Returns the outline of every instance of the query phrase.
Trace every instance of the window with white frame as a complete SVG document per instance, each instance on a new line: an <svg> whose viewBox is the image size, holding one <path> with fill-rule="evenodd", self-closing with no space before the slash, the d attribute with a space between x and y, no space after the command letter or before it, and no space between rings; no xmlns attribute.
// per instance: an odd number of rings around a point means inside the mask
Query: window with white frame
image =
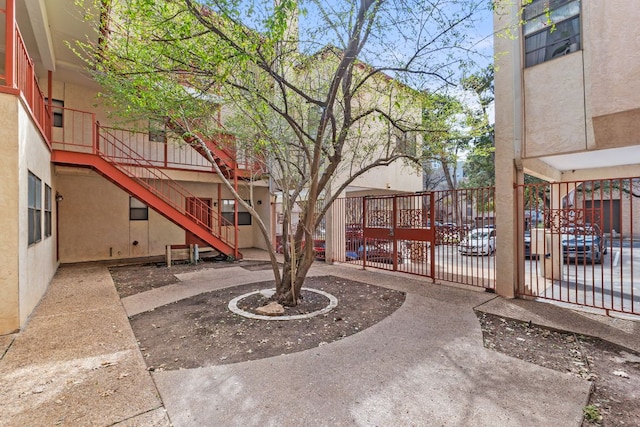
<svg viewBox="0 0 640 427"><path fill-rule="evenodd" d="M524 21L523 30L525 57L525 68L580 50L581 44L580 0L534 0L524 6L523 15Z"/></svg>
<svg viewBox="0 0 640 427"><path fill-rule="evenodd" d="M235 199L222 199L222 209L221 214L230 224L234 224ZM252 225L252 220L251 215L242 205L238 205L238 225Z"/></svg>
<svg viewBox="0 0 640 427"><path fill-rule="evenodd" d="M44 237L50 237L52 233L52 191L51 187L46 184L45 183L44 204Z"/></svg>
<svg viewBox="0 0 640 427"><path fill-rule="evenodd" d="M42 235L41 231L42 199L42 181L33 173L29 172L28 177L28 244L30 245L40 241Z"/></svg>

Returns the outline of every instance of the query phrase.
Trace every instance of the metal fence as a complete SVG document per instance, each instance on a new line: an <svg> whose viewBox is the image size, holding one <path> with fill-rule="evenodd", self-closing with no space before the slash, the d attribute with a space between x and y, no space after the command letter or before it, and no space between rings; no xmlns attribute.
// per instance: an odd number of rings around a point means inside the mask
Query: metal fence
<svg viewBox="0 0 640 427"><path fill-rule="evenodd" d="M640 314L640 222L635 214L640 208L640 178L635 178L532 184L520 186L517 191L522 215L523 231L523 243L518 249L518 256L525 258L524 269L520 274L524 279L517 289L519 295L569 303L611 311L635 314Z"/></svg>
<svg viewBox="0 0 640 427"><path fill-rule="evenodd" d="M332 207L330 215L334 238L331 242L333 260L393 271L397 271L427 277L440 282L451 282L493 289L495 285L495 253L496 233L493 208L494 188L477 188L451 191L441 191L385 196L358 197L338 199Z"/></svg>
<svg viewBox="0 0 640 427"><path fill-rule="evenodd" d="M436 246L435 259L436 269L435 278L442 281L494 289L496 277L495 272L495 263L496 243L499 232L495 227L495 215L494 208L495 192L493 187L485 187L469 189L434 191L436 230Z"/></svg>
<svg viewBox="0 0 640 427"><path fill-rule="evenodd" d="M634 212L640 212L640 176L631 178L532 184L517 186L520 237L516 238L519 275L517 290L519 296L538 298L623 313L640 314L640 218ZM333 260L362 266L402 272L428 277L438 282L448 282L494 289L496 281L496 243L501 231L495 227L494 188L475 188L404 195L360 197L338 199L331 208L331 243Z"/></svg>

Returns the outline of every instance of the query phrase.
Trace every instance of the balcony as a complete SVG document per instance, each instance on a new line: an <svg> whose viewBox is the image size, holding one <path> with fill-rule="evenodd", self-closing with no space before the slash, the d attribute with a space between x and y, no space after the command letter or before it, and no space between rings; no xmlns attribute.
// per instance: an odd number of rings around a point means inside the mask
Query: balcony
<svg viewBox="0 0 640 427"><path fill-rule="evenodd" d="M0 38L0 61L0 92L19 97L50 150L52 163L80 167L90 167L176 224L222 253L238 258L238 227L224 220L220 213L173 181L162 169L177 169L190 171L213 173L217 171L205 156L186 141L157 139L153 133L112 128L100 126L94 113L45 103L45 95L39 86L35 63L29 54L16 20L16 2L12 0L0 0ZM234 136L221 134L218 140L205 141L221 171L226 177L235 180L252 175L257 171L250 162L238 163ZM49 83L53 75L49 71Z"/></svg>
<svg viewBox="0 0 640 427"><path fill-rule="evenodd" d="M95 153L99 145L95 131L96 119L92 113L71 108L65 108L47 104L45 96L39 85L34 62L30 56L15 18L17 1L13 0L0 0L0 53L4 47L4 54L0 54L0 92L12 94L20 96L50 149L57 149L91 153ZM215 169L207 159L204 152L181 140L156 140L152 133L138 132L130 130L113 128L109 130L137 153L141 154L155 167L162 168L215 173ZM229 178L247 178L262 174L260 162L254 160L237 149L234 135L220 133L213 141L205 141L223 173ZM62 127L56 127L52 119L52 111L63 115Z"/></svg>

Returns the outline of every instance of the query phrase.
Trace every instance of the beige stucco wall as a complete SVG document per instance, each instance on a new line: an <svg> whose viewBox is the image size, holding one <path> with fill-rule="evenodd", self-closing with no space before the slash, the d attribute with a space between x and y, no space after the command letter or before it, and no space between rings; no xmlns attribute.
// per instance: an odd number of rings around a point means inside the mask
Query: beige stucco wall
<svg viewBox="0 0 640 427"><path fill-rule="evenodd" d="M414 192L422 190L422 172L418 170L415 166L411 166L399 160L388 166L378 167L364 174L353 181L352 186L381 190L376 194L389 190L396 192Z"/></svg>
<svg viewBox="0 0 640 427"><path fill-rule="evenodd" d="M186 232L150 208L148 221L129 221L129 194L91 170L81 168L57 167L56 172L59 191L65 198L59 205L60 262L64 263L164 255L166 245L185 244ZM211 199L215 210L219 199L232 198L231 193L209 174L194 174L208 178L205 182L179 181L179 184L194 196ZM239 248L265 247L254 220L253 226L239 226ZM256 208L269 228L268 216L269 204L267 188L257 188L255 192ZM240 195L249 199L248 191L244 188L240 188ZM185 177L190 174L182 172L173 172L173 175ZM262 200L261 204L257 206L257 200Z"/></svg>
<svg viewBox="0 0 640 427"><path fill-rule="evenodd" d="M524 69L524 80L525 137L523 154L525 158L598 149L621 147L640 144L640 51L637 46L640 35L640 29L637 25L637 4L629 1L616 1L614 6L605 0L581 1L582 50ZM496 42L496 52L506 52L509 57L513 52L501 50L500 44Z"/></svg>
<svg viewBox="0 0 640 427"><path fill-rule="evenodd" d="M97 88L84 86L69 82L61 81L56 79L56 75L54 72L52 84L52 98L64 101L65 108L70 108L81 111L91 112L96 114L96 119L102 124L109 124L108 114L100 106L99 100L96 96L97 92ZM48 78L44 75L39 81L40 86L47 97L48 85Z"/></svg>
<svg viewBox="0 0 640 427"><path fill-rule="evenodd" d="M525 140L523 157L534 157L546 155L580 151L586 149L585 106L584 82L582 68L582 52L577 52L524 69L524 108L526 116L525 127ZM563 71L558 73L559 67Z"/></svg>
<svg viewBox="0 0 640 427"><path fill-rule="evenodd" d="M45 293L50 282L57 269L54 202L56 187L54 183L49 149L39 131L32 121L29 113L23 108L19 108L18 112L19 134L19 179L20 183L19 200L20 263L20 321L22 325ZM28 174L29 170L42 180L42 204L43 210L41 215L42 227L42 241L28 245ZM45 204L44 193L45 184L52 187L52 236L44 237L44 208Z"/></svg>
<svg viewBox="0 0 640 427"><path fill-rule="evenodd" d="M271 233L270 214L272 197L269 196L268 187L256 186L253 189L253 206L264 223L270 235ZM254 218L251 225L239 226L239 249L254 247L266 249L267 245L265 242L256 220ZM244 200L251 200L250 190L247 185L240 185L238 191L241 196ZM220 193L222 199L229 199L233 198L231 192L221 185Z"/></svg>
<svg viewBox="0 0 640 427"><path fill-rule="evenodd" d="M638 47L640 36L640 26L638 26L638 5L637 1L609 0L582 1L582 18L584 33L585 70L591 115L595 117L640 108L640 51Z"/></svg>
<svg viewBox="0 0 640 427"><path fill-rule="evenodd" d="M515 21L509 16L516 16L517 6L508 1L497 4L503 8L498 10L493 18L497 36L494 39L496 55L495 94L496 100L495 123L495 181L495 198L496 225L499 230L499 236L496 240L497 249L496 264L496 292L506 297L514 297L516 285L520 279L518 275L518 263L522 263L517 254L516 248L519 243L518 214L514 185L522 180L522 171L517 168L518 161L522 156L523 132L523 110L521 106L523 98L523 89L520 54L520 40L500 35L504 28L513 28Z"/></svg>
<svg viewBox="0 0 640 427"><path fill-rule="evenodd" d="M0 260L0 334L10 333L24 326L29 316L44 294L57 268L55 245L55 229L50 237L44 236L44 208L41 217L43 226L41 241L28 245L28 172L33 172L42 182L42 202L44 207L44 192L45 184L51 186L53 196L56 190L51 168L49 150L19 98L12 95L0 94L0 142L3 154L0 158L0 193L2 197L0 207L1 244L4 252ZM55 221L55 211L52 211L53 221Z"/></svg>
<svg viewBox="0 0 640 427"><path fill-rule="evenodd" d="M18 143L18 126L17 122L18 106L18 101L15 96L0 93L0 147L2 154L0 158L0 210L0 245L3 250L3 255L0 259L0 335L12 332L19 328L19 254L20 240L18 223L19 199Z"/></svg>
<svg viewBox="0 0 640 427"><path fill-rule="evenodd" d="M270 236L273 240L271 218L272 212L275 208L274 198L269 195L268 187L258 187L260 186L254 188L254 206L260 217L264 223ZM268 245L254 220L251 229L251 242L241 242L240 248L256 247L255 248L267 249Z"/></svg>
<svg viewBox="0 0 640 427"><path fill-rule="evenodd" d="M640 144L640 51L637 44L640 39L640 29L637 24L637 3L630 1L615 1L615 6L604 0L583 2L583 26L592 34L597 34L597 37L591 37L585 40L585 70L587 109L588 117L592 118L592 127L586 128L592 132L589 139L589 148L612 148Z"/></svg>
<svg viewBox="0 0 640 427"><path fill-rule="evenodd" d="M149 221L129 221L129 195L107 180L89 169L56 167L56 172L60 192L65 199L59 203L59 217L60 261L64 263L161 255L165 253L165 246L171 244L185 244L185 232L149 208Z"/></svg>

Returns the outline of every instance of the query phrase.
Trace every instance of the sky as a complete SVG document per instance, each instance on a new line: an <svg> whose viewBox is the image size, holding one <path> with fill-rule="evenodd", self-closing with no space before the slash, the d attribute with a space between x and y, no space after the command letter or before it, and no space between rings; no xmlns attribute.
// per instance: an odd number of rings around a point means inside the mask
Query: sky
<svg viewBox="0 0 640 427"><path fill-rule="evenodd" d="M464 43L466 49L456 49L452 51L456 59L464 58L467 64L467 68L462 67L448 56L451 52L434 45L429 53L424 55L423 63L415 69L447 76L447 84L442 79L419 76L417 73L398 75L391 71L384 71L389 75L416 89L434 92L447 92L468 103L475 102L474 96L464 93L458 84L461 76L484 69L493 62L493 16L490 7L490 0L440 0L436 1L414 0L386 0L384 4L390 7L385 14L380 14L385 30L378 33L379 37L372 37L368 42L368 50L362 53L361 60L372 66L381 66L406 59L415 53L416 37L430 33L435 34L441 30L429 24L418 28L419 23L443 21L455 19L455 15L463 10L463 5L473 1L477 4L472 17L472 25L460 29L459 39ZM318 1L298 0L301 11L299 19L300 50L310 55L330 44L342 47L341 37L345 33L327 26L322 18L322 13L332 14L333 22L344 22L351 5L359 0L324 0ZM260 22L264 17L266 12L272 11L274 0L226 0L239 2L243 10L238 18L247 26L263 31L265 27ZM443 9L430 11L419 8L435 3ZM393 8L403 6L396 15ZM451 69L445 68L448 63ZM200 0L206 2L212 0ZM405 20L400 22L401 17Z"/></svg>
<svg viewBox="0 0 640 427"><path fill-rule="evenodd" d="M379 21L384 27L384 31L379 31L377 37L370 37L367 44L369 50L364 52L361 59L374 66L377 60L380 64L405 59L415 54L416 39L441 32L433 23L439 21L454 20L457 13L462 13L468 3L475 2L478 6L474 8L473 23L469 28L457 27L468 50L457 49L455 55L478 63L477 68L486 67L493 59L493 26L489 0L439 0L435 1L417 0L386 0L383 4L384 10L379 13ZM324 13L330 15L332 23L347 22L351 5L360 3L356 0L298 0L300 11L299 18L300 50L311 55L329 44L344 47L339 38L344 38L344 30L329 27L322 18ZM248 26L263 32L266 27L262 23L267 13L272 12L274 2L284 0L226 0L227 2L240 5L241 10L238 19ZM431 52L426 48L424 58L431 58L429 62L425 61L425 66L450 62L446 52L438 46L431 46ZM225 0L199 0L208 4L216 11L216 4L224 4ZM430 4L437 4L437 8L428 10ZM430 24L419 27L426 22Z"/></svg>
<svg viewBox="0 0 640 427"><path fill-rule="evenodd" d="M369 38L369 52L363 52L363 58L371 65L376 65L376 59L380 64L396 60L405 60L415 54L418 37L428 38L430 34L438 34L441 30L440 21L456 20L456 14L463 13L462 4L468 2L464 0L441 0L436 2L442 10L422 10L422 14L417 13L411 14L402 9L396 16L391 9L385 14L380 14L386 27L380 38ZM475 8L469 27L457 27L460 32L462 42L468 50L456 49L453 54L458 58L462 57L477 63L476 68L486 67L493 59L493 22L488 0L473 0L480 5ZM300 41L313 37L312 31L317 31L322 21L317 9L309 9L309 15L300 19ZM440 50L441 46L433 46L430 53L424 56L430 60L424 64L428 66L434 63L449 63L448 51ZM350 2L325 0L322 3L328 11L338 14L347 12ZM399 5L403 3L424 4L434 3L421 0L416 1L390 0L384 4ZM330 34L318 44L331 43L341 46L340 42ZM309 45L309 52L318 48L313 45ZM305 2L300 2L304 8ZM425 26L425 22L432 23ZM332 7L331 3L338 4ZM405 20L400 22L401 17Z"/></svg>

